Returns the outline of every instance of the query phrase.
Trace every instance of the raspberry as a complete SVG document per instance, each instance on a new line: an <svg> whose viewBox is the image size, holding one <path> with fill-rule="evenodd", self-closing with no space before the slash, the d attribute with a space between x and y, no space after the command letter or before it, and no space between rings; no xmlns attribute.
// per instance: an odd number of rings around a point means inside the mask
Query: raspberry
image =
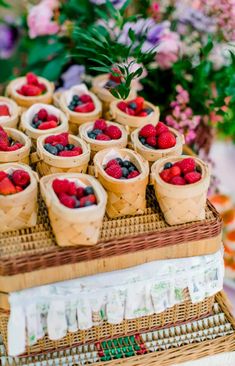
<svg viewBox="0 0 235 366"><path fill-rule="evenodd" d="M170 169L165 169L167 170L163 170L160 174L160 178L161 177L163 181L168 182L166 183L170 182L170 181L172 177L170 171Z"/></svg>
<svg viewBox="0 0 235 366"><path fill-rule="evenodd" d="M19 186L15 186L16 191L17 193L23 191L23 188Z"/></svg>
<svg viewBox="0 0 235 366"><path fill-rule="evenodd" d="M68 150L63 150L65 151L60 151L58 155L62 157L72 157L81 155L80 151Z"/></svg>
<svg viewBox="0 0 235 366"><path fill-rule="evenodd" d="M47 90L45 85L42 83L38 83L37 87L38 86L40 88L41 92L42 93L46 91Z"/></svg>
<svg viewBox="0 0 235 366"><path fill-rule="evenodd" d="M174 135L170 132L163 132L158 138L157 142L160 149L166 149L174 147L176 143L176 139Z"/></svg>
<svg viewBox="0 0 235 366"><path fill-rule="evenodd" d="M196 165L194 159L190 158L186 158L178 162L181 169L184 175L185 174L186 174L194 171L196 167Z"/></svg>
<svg viewBox="0 0 235 366"><path fill-rule="evenodd" d="M128 176L127 175L127 179L131 179L136 177L140 175L140 174L137 170L133 170L135 171L130 172Z"/></svg>
<svg viewBox="0 0 235 366"><path fill-rule="evenodd" d="M181 170L178 166L174 166L170 168L169 171L171 175L171 177L178 176L180 176L181 172Z"/></svg>
<svg viewBox="0 0 235 366"><path fill-rule="evenodd" d="M169 131L168 127L162 122L159 121L157 125L156 126L156 135L158 136L162 133L167 132Z"/></svg>
<svg viewBox="0 0 235 366"><path fill-rule="evenodd" d="M60 144L64 146L68 145L69 141L68 140L68 135L70 134L66 133L62 133L58 135L53 135L49 136L45 139L45 143L52 144L54 146L58 144Z"/></svg>
<svg viewBox="0 0 235 366"><path fill-rule="evenodd" d="M79 98L81 102L85 103L92 102L93 104L93 101L90 95L88 94L84 94L79 97Z"/></svg>
<svg viewBox="0 0 235 366"><path fill-rule="evenodd" d="M8 177L6 177L0 181L0 195L8 195L16 193L16 189L12 182L11 181Z"/></svg>
<svg viewBox="0 0 235 366"><path fill-rule="evenodd" d="M55 179L52 184L52 187L54 191L57 195L61 193L66 193L68 189L69 185L70 182L66 179L63 180L59 179Z"/></svg>
<svg viewBox="0 0 235 366"><path fill-rule="evenodd" d="M70 151L74 151L78 153L78 155L81 155L83 152L82 148L80 146L76 146Z"/></svg>
<svg viewBox="0 0 235 366"><path fill-rule="evenodd" d="M127 107L125 111L125 113L126 113L131 116L135 116L136 114L135 110L134 110L131 108Z"/></svg>
<svg viewBox="0 0 235 366"><path fill-rule="evenodd" d="M96 136L96 140L104 141L108 141L112 139L111 138L105 134L100 134Z"/></svg>
<svg viewBox="0 0 235 366"><path fill-rule="evenodd" d="M148 116L148 113L146 111L142 111L138 113L139 118L140 117L144 117Z"/></svg>
<svg viewBox="0 0 235 366"><path fill-rule="evenodd" d="M95 106L93 102L93 101L86 103L82 105L77 106L74 110L75 112L80 113L87 113L91 112L95 110Z"/></svg>
<svg viewBox="0 0 235 366"><path fill-rule="evenodd" d="M34 85L38 86L38 79L36 75L34 73L30 72L26 75L27 84Z"/></svg>
<svg viewBox="0 0 235 366"><path fill-rule="evenodd" d="M43 121L51 120L49 119L48 118L48 111L47 113L46 109L43 108L39 110L38 114L38 118Z"/></svg>
<svg viewBox="0 0 235 366"><path fill-rule="evenodd" d="M48 121L52 121L52 120L58 123L59 122L58 117L54 115L48 114L47 119Z"/></svg>
<svg viewBox="0 0 235 366"><path fill-rule="evenodd" d="M120 179L122 176L122 170L120 166L114 164L105 169L106 174L107 174L112 177L116 179Z"/></svg>
<svg viewBox="0 0 235 366"><path fill-rule="evenodd" d="M122 101L118 103L117 106L121 111L126 112L127 104L126 102Z"/></svg>
<svg viewBox="0 0 235 366"><path fill-rule="evenodd" d="M60 193L59 196L60 203L69 208L75 208L76 202L74 198L70 196L65 193Z"/></svg>
<svg viewBox="0 0 235 366"><path fill-rule="evenodd" d="M180 176L174 176L170 181L171 184L176 185L185 185L186 183L185 179Z"/></svg>
<svg viewBox="0 0 235 366"><path fill-rule="evenodd" d="M93 129L98 129L103 131L107 128L107 124L105 120L103 119L99 119L95 121Z"/></svg>
<svg viewBox="0 0 235 366"><path fill-rule="evenodd" d="M77 193L77 188L75 182L69 182L68 187L66 191L67 194L70 195L76 195Z"/></svg>
<svg viewBox="0 0 235 366"><path fill-rule="evenodd" d="M92 204L96 204L96 196L93 194L89 194L91 195L86 196L87 201L91 202Z"/></svg>
<svg viewBox="0 0 235 366"><path fill-rule="evenodd" d="M156 147L157 145L157 141L156 137L152 136L151 136L147 138L146 141L147 144L153 147Z"/></svg>
<svg viewBox="0 0 235 366"><path fill-rule="evenodd" d="M13 145L8 147L7 150L8 151L15 151L23 147L23 144L22 144L18 142Z"/></svg>
<svg viewBox="0 0 235 366"><path fill-rule="evenodd" d="M76 194L77 198L79 199L84 196L85 192L84 193L84 188L82 187L77 187Z"/></svg>
<svg viewBox="0 0 235 366"><path fill-rule="evenodd" d="M44 130L51 129L57 127L57 123L54 121L47 121L49 122L44 122L39 125L38 128L40 130Z"/></svg>
<svg viewBox="0 0 235 366"><path fill-rule="evenodd" d="M0 182L5 178L7 177L7 173L3 171L0 171Z"/></svg>
<svg viewBox="0 0 235 366"><path fill-rule="evenodd" d="M141 128L141 130L139 132L139 136L142 137L146 137L144 138L151 137L155 137L156 135L156 131L155 127L151 124L148 124Z"/></svg>
<svg viewBox="0 0 235 366"><path fill-rule="evenodd" d="M28 85L23 85L21 89L21 93L25 96L37 96L41 94L42 93L41 89L37 86L33 85L30 85L26 84Z"/></svg>
<svg viewBox="0 0 235 366"><path fill-rule="evenodd" d="M120 129L117 126L111 125L106 128L105 133L112 139L117 140L115 139L120 139L122 135L122 133Z"/></svg>
<svg viewBox="0 0 235 366"><path fill-rule="evenodd" d="M192 184L198 182L200 179L201 181L201 174L197 172L190 172L186 174L185 177L184 177L187 183Z"/></svg>
<svg viewBox="0 0 235 366"><path fill-rule="evenodd" d="M9 109L7 105L0 105L0 116L10 116L10 113Z"/></svg>
<svg viewBox="0 0 235 366"><path fill-rule="evenodd" d="M106 169L107 168L113 165L117 165L120 166L117 160L115 159L110 160L106 165Z"/></svg>
<svg viewBox="0 0 235 366"><path fill-rule="evenodd" d="M14 184L21 187L25 187L25 186L29 185L30 181L30 175L26 171L18 169L19 170L15 170L12 174L12 179Z"/></svg>
<svg viewBox="0 0 235 366"><path fill-rule="evenodd" d="M6 140L0 140L0 151L7 151L9 147L9 143L6 142Z"/></svg>

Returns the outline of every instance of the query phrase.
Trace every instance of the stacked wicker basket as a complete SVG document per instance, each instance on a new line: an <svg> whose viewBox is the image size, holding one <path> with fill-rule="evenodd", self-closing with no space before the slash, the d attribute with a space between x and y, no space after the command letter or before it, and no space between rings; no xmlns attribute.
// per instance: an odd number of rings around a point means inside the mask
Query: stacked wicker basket
<svg viewBox="0 0 235 366"><path fill-rule="evenodd" d="M37 224L28 222L20 227L13 227L16 220L12 223L11 206L5 214L8 227L0 235L0 329L6 350L9 342L7 329L10 311L9 298L10 293L34 287L96 274L129 268L153 261L160 260L208 255L218 252L221 247L221 220L216 210L206 199L206 193L209 183L209 174L208 167L198 159L203 179L193 191L179 189L159 181L159 172L165 161L162 157L171 156L172 161L181 160L183 138L179 136L177 148L174 152L170 151L169 155L151 156L146 161L146 150L141 156L141 149L134 151L125 147L135 145L135 128L139 127L140 121L117 115L116 101L109 100L105 101L105 114L110 106L110 114L118 118L113 123L122 123L123 139L115 146L111 145L112 152L116 149L121 156L127 156L138 168L141 174L129 184L109 179L102 168L108 145L97 143L92 144L86 136L86 129L89 124L101 115L101 101L88 91L95 102L95 111L90 115L85 116L67 111L65 93L57 102L57 108L48 105L60 115L63 122L58 133L70 130L69 141L83 147L83 154L65 165L42 148L46 135L36 136L31 130L27 117L37 102L53 103L53 88L49 82L42 80L47 86L46 99L42 101L36 97L22 100L11 83L7 89L9 104L14 99L16 103L28 109L20 116L20 108L14 105L14 111L18 111L18 118L22 120L19 128L24 130L25 135L17 130L8 129L12 136L19 134L18 139L24 141L26 152L7 161L8 164L18 164L30 162L32 168L36 169L41 178L38 201ZM170 365L209 354L214 344L214 353L235 349L235 322L226 307L224 297L220 294L216 296L205 297L202 301L194 303L190 299L188 285L185 285L183 301L160 313L125 320L118 324L110 324L106 321L89 329L70 332L60 340L50 340L47 334L32 346L27 345L25 355L11 359L5 358L6 365L15 363L22 365L30 362L34 365L34 358L49 365L50 353L65 350L68 357L73 354L74 347L78 347L81 355L68 361L64 359L61 364L83 364L106 365L117 364L134 365ZM58 176L78 179L93 186L98 198L97 211L84 211L83 217L73 213L67 208L62 209L51 192L51 181ZM218 318L219 311L230 325L229 329L221 326L221 331L210 337L199 335L193 340L187 343L177 341L177 332L182 324L187 323L188 329L196 322L200 322L202 318L215 317L215 325ZM171 329L174 334L168 346L156 349L147 342L151 332L157 337L160 331L169 333ZM4 197L0 196L0 211L1 217L5 207ZM87 170L89 165L96 178L84 174ZM158 109L152 105L155 115L154 123L158 122ZM90 346L92 350L87 360L84 356ZM150 180L149 167L153 162L152 175ZM101 91L94 87L93 91L99 96ZM25 201L19 214L23 215L25 208ZM32 181L36 183L35 173L31 173ZM128 350L128 342L133 342L133 348ZM128 135L132 131L132 142ZM124 338L124 348L120 345ZM33 197L29 204L34 205ZM76 137L79 130L81 137ZM25 170L30 168L21 165ZM118 349L123 349L120 355ZM106 343L110 349L106 350ZM113 343L117 349L113 350Z"/></svg>

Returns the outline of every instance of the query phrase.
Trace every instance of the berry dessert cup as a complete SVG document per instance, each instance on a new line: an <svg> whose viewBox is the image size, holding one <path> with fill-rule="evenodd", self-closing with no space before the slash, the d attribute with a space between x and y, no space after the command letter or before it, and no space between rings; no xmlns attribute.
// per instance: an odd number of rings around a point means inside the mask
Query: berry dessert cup
<svg viewBox="0 0 235 366"><path fill-rule="evenodd" d="M116 77L114 77L110 74L103 74L93 78L92 83L92 90L98 97L101 101L103 106L103 115L105 115L109 111L110 103L118 100L111 94L110 89L111 89L117 85L120 84L120 78ZM128 98L130 99L134 99L136 97L137 93L135 89L135 82L132 82L131 86L131 90Z"/></svg>
<svg viewBox="0 0 235 366"><path fill-rule="evenodd" d="M82 124L79 128L79 133L80 137L84 140L90 145L92 159L96 153L101 150L108 148L115 147L120 148L124 148L127 146L127 142L128 136L126 130L122 125L102 119L99 119L95 121Z"/></svg>
<svg viewBox="0 0 235 366"><path fill-rule="evenodd" d="M18 123L21 110L21 108L12 100L8 98L0 96L0 126L4 127L17 128Z"/></svg>
<svg viewBox="0 0 235 366"><path fill-rule="evenodd" d="M50 134L44 136L40 136L37 141L37 153L33 154L33 158L37 154L35 161L37 158L37 170L41 177L42 176L57 173L69 172L80 173L86 173L88 165L90 158L90 149L88 145L81 139L75 136L71 135L67 133L63 133L59 134L54 135Z"/></svg>
<svg viewBox="0 0 235 366"><path fill-rule="evenodd" d="M41 192L48 209L49 216L52 228L59 246L88 246L96 244L98 241L105 211L107 196L105 191L99 182L95 178L85 174L73 173L61 173L59 174L54 174L43 177L40 181Z"/></svg>
<svg viewBox="0 0 235 366"><path fill-rule="evenodd" d="M29 164L29 158L31 145L31 141L28 136L21 132L15 129L11 128L7 128L3 129L0 125L0 163L4 163L13 162L20 163Z"/></svg>
<svg viewBox="0 0 235 366"><path fill-rule="evenodd" d="M148 182L149 169L148 162L142 158L139 154L131 150L127 149L110 148L101 151L96 154L94 158L95 171L95 175L106 190L108 194L108 199L106 213L111 218L116 218L121 216L138 214L143 213L146 207L146 189Z"/></svg>
<svg viewBox="0 0 235 366"><path fill-rule="evenodd" d="M6 94L16 102L20 106L25 108L29 108L31 106L36 103L43 103L48 104L52 103L53 97L54 88L54 84L46 79L42 77L37 76L32 73L28 73L26 76L18 78L10 82L7 87Z"/></svg>
<svg viewBox="0 0 235 366"><path fill-rule="evenodd" d="M1 164L0 169L0 211L1 219L0 232L10 231L35 226L37 221L37 195L38 191L37 182L37 174L31 170L29 166L23 164L13 163L7 163L5 164Z"/></svg>
<svg viewBox="0 0 235 366"><path fill-rule="evenodd" d="M137 97L132 100L119 101L115 101L111 103L110 108L110 115L112 119L122 124L128 128L130 133L137 128L145 126L147 124L151 124L156 125L159 120L159 108L155 106L151 103L145 100L141 97Z"/></svg>
<svg viewBox="0 0 235 366"><path fill-rule="evenodd" d="M159 123L155 126L151 124L146 125L133 131L131 135L131 140L133 144L134 150L136 151L151 163L152 163L161 158L171 156L179 156L182 154L184 141L184 136L174 129L168 127L161 122L157 122Z"/></svg>
<svg viewBox="0 0 235 366"><path fill-rule="evenodd" d="M62 93L60 99L60 105L61 109L65 112L68 117L69 121L69 130L72 134L77 135L79 126L80 125L86 122L89 122L97 119L101 116L102 112L102 107L101 103L97 97L87 89L87 88L84 84L74 86L70 89Z"/></svg>
<svg viewBox="0 0 235 366"><path fill-rule="evenodd" d="M39 136L45 135L49 133L53 134L63 132L68 132L68 121L66 115L58 109L51 105L44 104L35 104L22 114L20 127L32 140L33 145L36 147L36 141Z"/></svg>
<svg viewBox="0 0 235 366"><path fill-rule="evenodd" d="M180 157L170 157L161 159L154 163L151 169L151 176L154 186L157 199L166 221L170 225L181 224L205 219L205 212L207 193L210 182L210 170L208 165L198 158L186 156L182 156Z"/></svg>

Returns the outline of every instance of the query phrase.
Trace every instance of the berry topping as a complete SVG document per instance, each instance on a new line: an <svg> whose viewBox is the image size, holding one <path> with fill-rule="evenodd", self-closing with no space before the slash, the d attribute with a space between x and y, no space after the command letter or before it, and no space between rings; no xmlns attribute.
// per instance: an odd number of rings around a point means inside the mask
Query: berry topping
<svg viewBox="0 0 235 366"><path fill-rule="evenodd" d="M75 208L76 202L75 198L65 193L61 193L59 196L59 199L61 203L65 206L69 208Z"/></svg>
<svg viewBox="0 0 235 366"><path fill-rule="evenodd" d="M46 110L47 109L41 108L43 109L40 109L37 115L39 120L46 121L51 119L48 119L48 114Z"/></svg>
<svg viewBox="0 0 235 366"><path fill-rule="evenodd" d="M165 163L163 170L160 173L161 178L166 182L172 184L177 185L181 185L192 184L197 182L201 180L202 174L198 170L199 166L196 166L195 160L192 158L185 158L173 164L170 162Z"/></svg>
<svg viewBox="0 0 235 366"><path fill-rule="evenodd" d="M108 125L106 121L102 119L98 119L100 120L96 120L93 126L93 129L88 132L87 134L89 138L98 140L102 141L106 141L113 140L121 138L122 134L122 131L118 127L111 124Z"/></svg>
<svg viewBox="0 0 235 366"><path fill-rule="evenodd" d="M156 135L158 136L162 134L160 133L166 132L170 131L169 130L167 126L162 122L159 121L157 125L156 126Z"/></svg>
<svg viewBox="0 0 235 366"><path fill-rule="evenodd" d="M8 106L6 105L2 105L4 104L0 105L0 117L5 116L10 116L10 112Z"/></svg>
<svg viewBox="0 0 235 366"><path fill-rule="evenodd" d="M150 137L155 137L156 135L156 131L155 127L151 124L148 124L142 128L141 129L139 133L139 136L147 138Z"/></svg>
<svg viewBox="0 0 235 366"><path fill-rule="evenodd" d="M200 179L201 181L201 174L195 171L194 172L190 172L186 174L185 175L185 180L188 182L186 183L192 184L198 182Z"/></svg>
<svg viewBox="0 0 235 366"><path fill-rule="evenodd" d="M76 106L74 110L75 112L80 113L87 113L91 112L95 110L95 106L93 102L89 102L85 103L81 105Z"/></svg>
<svg viewBox="0 0 235 366"><path fill-rule="evenodd" d="M195 162L193 158L186 158L181 161L180 161L179 165L181 169L181 170L184 174L192 172L195 170L196 166Z"/></svg>
<svg viewBox="0 0 235 366"><path fill-rule="evenodd" d="M5 178L0 181L0 195L9 195L14 194L16 193L16 189L14 185L8 177Z"/></svg>
<svg viewBox="0 0 235 366"><path fill-rule="evenodd" d="M79 151L69 150L71 151L67 150L69 151L64 150L66 151L60 151L58 154L59 156L64 157L72 157L81 155L81 152Z"/></svg>
<svg viewBox="0 0 235 366"><path fill-rule="evenodd" d="M47 110L44 108L43 108L39 110L37 114L35 114L32 120L32 127L34 127L36 129L45 130L57 127L60 123L58 118L56 116L48 114Z"/></svg>
<svg viewBox="0 0 235 366"><path fill-rule="evenodd" d="M79 113L87 113L91 112L95 110L95 106L93 101L90 95L88 94L84 94L79 96L78 95L74 95L72 99L72 100L68 106L68 108L72 111Z"/></svg>
<svg viewBox="0 0 235 366"><path fill-rule="evenodd" d="M23 145L19 142L15 140L8 136L5 130L0 126L0 151L15 151L23 147Z"/></svg>
<svg viewBox="0 0 235 366"><path fill-rule="evenodd" d="M103 131L107 128L107 124L105 120L103 119L99 119L95 121L94 126L93 128L96 129Z"/></svg>
<svg viewBox="0 0 235 366"><path fill-rule="evenodd" d="M146 139L146 143L152 147L156 147L157 145L157 141L156 137L152 136L151 136Z"/></svg>
<svg viewBox="0 0 235 366"><path fill-rule="evenodd" d="M104 133L110 137L110 139L117 140L115 139L120 139L122 135L122 133L120 129L117 126L111 125L107 127L105 131L106 132Z"/></svg>
<svg viewBox="0 0 235 366"><path fill-rule="evenodd" d="M63 157L72 157L81 155L83 152L81 146L75 146L74 144L70 144L69 141L69 134L67 133L62 133L58 135L53 135L49 136L45 139L44 148L51 154Z"/></svg>
<svg viewBox="0 0 235 366"><path fill-rule="evenodd" d="M176 139L172 132L163 132L158 138L158 145L159 149L166 149L174 147L176 143Z"/></svg>
<svg viewBox="0 0 235 366"><path fill-rule="evenodd" d="M114 164L110 166L105 170L107 174L113 178L118 179L120 179L122 176L122 170L120 166Z"/></svg>
<svg viewBox="0 0 235 366"><path fill-rule="evenodd" d="M140 97L136 97L136 98L128 102L126 102L122 101L117 104L117 107L122 111L130 115L131 116L145 117L152 113L152 109L150 108L144 108L144 98Z"/></svg>
<svg viewBox="0 0 235 366"><path fill-rule="evenodd" d="M29 172L27 172L23 170L17 169L19 170L15 170L12 175L12 180L14 184L21 187L25 187L29 185L30 181L30 177L28 173Z"/></svg>
<svg viewBox="0 0 235 366"><path fill-rule="evenodd" d="M132 170L134 171L130 172L127 178L128 179L134 178L140 175L140 173L136 170Z"/></svg>
<svg viewBox="0 0 235 366"><path fill-rule="evenodd" d="M127 160L122 160L121 158L118 158L110 160L106 165L105 170L107 174L116 179L128 179L133 178L140 174L138 170L135 165L131 162Z"/></svg>
<svg viewBox="0 0 235 366"><path fill-rule="evenodd" d="M0 195L9 195L17 193L22 191L27 188L30 183L30 178L29 173L21 169L20 169L13 171L13 173L8 175L7 174L7 173L3 171L0 171Z"/></svg>
<svg viewBox="0 0 235 366"><path fill-rule="evenodd" d="M38 79L36 75L32 73L28 73L26 76L26 84L22 85L20 89L17 90L17 93L24 96L38 96L42 94L46 91L46 86L38 81Z"/></svg>
<svg viewBox="0 0 235 366"><path fill-rule="evenodd" d="M105 134L101 133L103 134L99 134L96 136L96 140L108 141L112 139L111 138Z"/></svg>
<svg viewBox="0 0 235 366"><path fill-rule="evenodd" d="M185 185L186 183L185 179L183 177L179 176L174 176L170 181L171 184L176 185Z"/></svg>
<svg viewBox="0 0 235 366"><path fill-rule="evenodd" d="M115 159L110 160L106 165L106 169L107 168L113 165L118 165L119 167L119 162Z"/></svg>
<svg viewBox="0 0 235 366"><path fill-rule="evenodd" d="M7 173L3 171L0 171L0 182L5 178L7 177Z"/></svg>

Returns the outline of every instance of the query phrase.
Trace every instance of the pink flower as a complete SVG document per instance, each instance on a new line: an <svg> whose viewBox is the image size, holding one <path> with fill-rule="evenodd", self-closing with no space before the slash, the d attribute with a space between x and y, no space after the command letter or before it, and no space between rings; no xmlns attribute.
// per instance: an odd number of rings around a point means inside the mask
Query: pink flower
<svg viewBox="0 0 235 366"><path fill-rule="evenodd" d="M57 0L43 0L42 2L35 6L31 8L27 18L27 21L29 29L29 34L30 38L35 38L38 36L49 35L57 33L59 30L59 26L56 22L52 20L53 16L54 16L53 11L59 5Z"/></svg>
<svg viewBox="0 0 235 366"><path fill-rule="evenodd" d="M180 38L178 34L174 32L166 30L164 33L157 48L156 60L159 65L160 69L167 69L169 68L177 61L179 57L180 45Z"/></svg>

